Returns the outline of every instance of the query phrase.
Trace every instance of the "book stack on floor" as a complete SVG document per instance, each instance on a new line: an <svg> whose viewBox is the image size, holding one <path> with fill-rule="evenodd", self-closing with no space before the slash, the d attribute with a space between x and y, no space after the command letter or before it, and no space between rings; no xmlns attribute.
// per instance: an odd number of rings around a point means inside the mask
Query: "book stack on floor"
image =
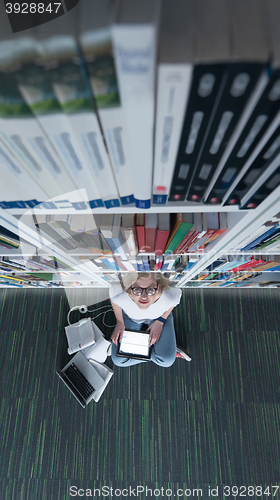
<svg viewBox="0 0 280 500"><path fill-rule="evenodd" d="M99 388L95 391L92 399L96 402L98 402L113 375L113 371L105 363L111 343L105 339L104 335L94 322L89 318L80 320L78 323L70 324L64 328L68 343L68 354L81 353L88 362L94 369L99 377L101 377L100 381L101 383ZM70 384L69 388L71 391L72 385ZM72 361L75 362L75 355Z"/></svg>
<svg viewBox="0 0 280 500"><path fill-rule="evenodd" d="M1 34L0 49L5 55L0 61L0 154L2 178L0 189L0 207L6 210L28 208L62 195L72 193L73 201L91 209L135 206L148 211L151 205L177 204L181 207L193 203L236 206L245 209L257 208L280 183L280 108L279 89L280 47L279 40L280 6L278 0L208 0L161 0L128 0L95 2L84 0L67 14L67 24L62 16L27 33L28 37L18 34L11 38L6 12L0 12Z"/></svg>

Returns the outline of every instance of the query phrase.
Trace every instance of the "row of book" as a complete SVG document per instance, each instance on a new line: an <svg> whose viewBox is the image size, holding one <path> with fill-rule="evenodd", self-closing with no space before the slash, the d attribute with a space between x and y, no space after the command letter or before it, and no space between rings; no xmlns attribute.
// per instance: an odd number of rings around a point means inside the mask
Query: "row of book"
<svg viewBox="0 0 280 500"><path fill-rule="evenodd" d="M0 207L5 208L25 208L62 196L74 204L83 202L89 208L110 207L135 203L137 207L148 209L151 203L160 205L169 202L203 202L213 204L239 204L243 208L255 208L278 186L280 179L280 53L278 37L280 20L280 6L278 0L156 0L103 0L99 2L84 0L67 14L31 31L12 37L7 16L1 14L0 69L0 163L3 182L0 187Z"/></svg>
<svg viewBox="0 0 280 500"><path fill-rule="evenodd" d="M278 281L262 281L265 279L259 275L262 273L249 273L245 276L232 276L231 278L225 277L219 280L207 281L202 280L190 281L184 286L187 288L226 288L241 288L248 287L253 288L266 287L278 287L279 283Z"/></svg>
<svg viewBox="0 0 280 500"><path fill-rule="evenodd" d="M95 215L89 214L55 214L51 215L43 214L25 214L19 218L29 228L37 231L40 236L49 242L49 249L53 245L58 245L60 249L78 257L92 254L117 255L122 261L140 254L153 254L157 256L176 254L201 253L213 242L223 234L227 227L227 216L226 212L218 213L206 212L208 213L180 213L172 214L164 213L156 214L152 213L138 214L99 214ZM18 248L20 244L20 235L16 235L0 225L0 247L11 248Z"/></svg>
<svg viewBox="0 0 280 500"><path fill-rule="evenodd" d="M216 260L206 267L200 276L203 276L199 279L203 279L209 277L213 274L222 273L241 273L251 271L261 272L268 271L280 271L280 256L276 255L272 256L264 254L265 255L259 255L243 256L239 255L235 256L225 256Z"/></svg>
<svg viewBox="0 0 280 500"><path fill-rule="evenodd" d="M255 231L249 235L236 246L231 250L234 251L246 252L255 251L267 251L273 248L273 251L278 251L280 244L280 213L274 217L261 226Z"/></svg>
<svg viewBox="0 0 280 500"><path fill-rule="evenodd" d="M109 278L117 272L121 273L132 272L147 272L160 271L163 273L177 273L178 276L186 272L197 262L197 258L189 259L187 255L181 256L163 256L157 257L153 255L149 256L143 256L139 255L134 259L124 260L120 261L117 256L111 257L100 257L89 260L90 268L96 272L105 273L109 273Z"/></svg>

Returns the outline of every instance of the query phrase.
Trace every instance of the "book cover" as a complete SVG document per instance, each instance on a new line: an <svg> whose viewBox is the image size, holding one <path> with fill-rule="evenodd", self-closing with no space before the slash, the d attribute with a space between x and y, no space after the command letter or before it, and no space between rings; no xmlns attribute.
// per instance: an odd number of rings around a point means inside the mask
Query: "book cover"
<svg viewBox="0 0 280 500"><path fill-rule="evenodd" d="M278 126L272 135L266 142L263 147L244 174L237 177L235 181L223 198L224 202L223 205L229 205L240 204L247 194L248 192L260 177L269 167L279 153L280 151L280 126Z"/></svg>
<svg viewBox="0 0 280 500"><path fill-rule="evenodd" d="M84 173L84 186L88 192L89 200L94 200L94 192L90 190L92 184L96 185L104 204L108 208L120 205L117 187L108 155L104 143L102 134L94 108L94 103L81 56L80 56L77 43L74 37L61 35L59 36L51 37L44 42L44 49L48 51L48 58L44 60L44 66L50 73L52 86L56 96L65 114L66 120L70 125L61 138L75 164L76 168Z"/></svg>
<svg viewBox="0 0 280 500"><path fill-rule="evenodd" d="M175 252L175 253L179 253L182 254L188 252L191 247L201 238L205 235L205 231L203 228L203 218L201 213L194 213L193 216L193 220L194 224L191 230L187 233L185 237L177 248Z"/></svg>
<svg viewBox="0 0 280 500"><path fill-rule="evenodd" d="M104 0L101 2L92 2L92 0L84 0L81 5L80 33L80 41L86 68L94 97L97 110L104 134L122 205L134 203L133 188L130 166L128 160L126 138L124 133L123 114L120 98L114 59L111 26L115 13L115 5L109 0Z"/></svg>
<svg viewBox="0 0 280 500"><path fill-rule="evenodd" d="M272 173L269 169L263 173L261 177L245 196L241 201L242 209L251 209L255 208L268 196L269 196L272 191L279 186L280 182L280 172L279 159L276 158L277 162L274 166L275 168Z"/></svg>
<svg viewBox="0 0 280 500"><path fill-rule="evenodd" d="M32 39L24 41L19 39L0 43L0 51L4 51L9 55L5 61L0 62L0 92L2 96L0 108L0 137L3 144L2 149L2 156L7 165L13 172L19 178L33 189L33 198L43 201L59 195L64 192L67 186L71 192L75 187L67 174L63 176L59 162L53 149L19 90L18 86L19 80L23 77L25 57L35 54L35 43ZM44 152L37 145L42 143L44 147Z"/></svg>
<svg viewBox="0 0 280 500"><path fill-rule="evenodd" d="M154 253L155 249L155 245L156 233L158 221L158 215L153 213L146 213L145 216L145 252L148 253Z"/></svg>
<svg viewBox="0 0 280 500"><path fill-rule="evenodd" d="M245 251L249 250L254 249L257 244L261 242L267 237L274 234L274 233L278 232L279 225L278 224L272 227L263 234L260 236L251 241L250 243L245 246L241 248L241 251Z"/></svg>
<svg viewBox="0 0 280 500"><path fill-rule="evenodd" d="M135 222L137 238L138 248L139 253L141 253L146 252L145 239L145 214L139 213L138 212L135 216Z"/></svg>
<svg viewBox="0 0 280 500"><path fill-rule="evenodd" d="M134 256L136 256L138 252L137 243L137 239L136 230L134 224L134 214L123 214L121 220L121 228L120 228L124 239L127 255Z"/></svg>
<svg viewBox="0 0 280 500"><path fill-rule="evenodd" d="M216 112L191 184L187 200L201 202L204 194L228 144L230 144L232 136L239 123L245 107L251 95L259 85L268 60L268 52L260 1L251 0L245 1L238 0L234 2L227 2L229 24L228 29L231 41L228 62L225 67L225 82Z"/></svg>
<svg viewBox="0 0 280 500"><path fill-rule="evenodd" d="M123 111L125 136L127 140L128 159L131 171L135 202L137 208L149 208L151 203L153 158L153 136L155 100L154 94L157 38L157 22L159 10L159 0L136 0L132 3L128 0L122 0L116 21L113 27L113 42L117 74Z"/></svg>
<svg viewBox="0 0 280 500"><path fill-rule="evenodd" d="M179 244L187 233L193 226L192 218L192 214L185 213L182 217L181 222L176 232L165 250L165 254L172 254L178 246Z"/></svg>
<svg viewBox="0 0 280 500"><path fill-rule="evenodd" d="M192 76L193 62L193 32L194 28L193 17L193 2L189 0L176 0L172 2L164 0L162 6L159 41L159 60L157 74L157 96L155 138L155 153L153 183L153 204L166 204L169 193L179 145Z"/></svg>
<svg viewBox="0 0 280 500"><path fill-rule="evenodd" d="M168 201L182 201L186 197L190 183L210 129L221 94L221 86L224 86L224 62L227 61L229 52L228 19L226 4L222 1L218 5L215 1L205 2L199 0L194 3L194 32L195 36L194 47L194 65L192 75L192 80L176 162Z"/></svg>
<svg viewBox="0 0 280 500"><path fill-rule="evenodd" d="M100 230L107 242L109 246L115 254L119 256L123 259L126 259L126 254L124 248L125 244L122 233L120 228L121 220L121 214L102 214L100 221Z"/></svg>
<svg viewBox="0 0 280 500"><path fill-rule="evenodd" d="M158 256L163 255L167 242L170 232L170 214L166 213L159 213L158 216L158 226L156 234L155 247L155 255Z"/></svg>

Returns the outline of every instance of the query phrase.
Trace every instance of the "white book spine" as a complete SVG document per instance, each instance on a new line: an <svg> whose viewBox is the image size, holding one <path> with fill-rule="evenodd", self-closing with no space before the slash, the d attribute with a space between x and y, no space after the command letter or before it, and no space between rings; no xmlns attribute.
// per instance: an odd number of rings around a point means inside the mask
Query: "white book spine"
<svg viewBox="0 0 280 500"><path fill-rule="evenodd" d="M124 118L124 125L128 148L128 154L131 171L136 206L140 208L150 208L152 185L153 151L154 113L155 63L156 33L156 27L150 24L140 25L120 25L113 27L113 35L115 58Z"/></svg>
<svg viewBox="0 0 280 500"><path fill-rule="evenodd" d="M22 118L18 119L10 119L0 120L0 134L1 138L12 152L20 163L28 173L41 188L42 191L47 193L49 198L59 195L61 192L58 182L54 182L55 178L48 169L47 161L43 163L34 146L36 139L42 136L42 132L35 118ZM47 199L45 197L41 199Z"/></svg>
<svg viewBox="0 0 280 500"><path fill-rule="evenodd" d="M169 193L181 135L184 118L185 110L188 98L192 74L192 65L188 64L160 64L158 71L158 80L156 122L155 149L154 174L153 185L153 202L159 204L165 204Z"/></svg>
<svg viewBox="0 0 280 500"><path fill-rule="evenodd" d="M43 201L48 198L47 194L42 190L40 186L25 170L22 165L7 146L5 143L0 140L0 164L2 176L1 177L1 186L5 196L1 201L11 201L32 200ZM8 196L8 189L10 193Z"/></svg>
<svg viewBox="0 0 280 500"><path fill-rule="evenodd" d="M62 112L57 114L45 115L38 116L38 118L42 126L55 148L62 162L68 170L69 174L78 189L86 189L87 199L84 200L87 202L93 200L100 199L100 195L95 185L92 177L88 170L83 156L78 145L71 126L67 119Z"/></svg>
<svg viewBox="0 0 280 500"><path fill-rule="evenodd" d="M133 203L134 199L133 194L133 187L130 166L128 160L127 147L124 130L122 111L121 107L115 108L100 108L98 113L101 121L107 145L117 184L119 194L123 204Z"/></svg>
<svg viewBox="0 0 280 500"><path fill-rule="evenodd" d="M125 260L124 259L123 264L127 269L129 271L135 271L135 269L131 262L129 260Z"/></svg>
<svg viewBox="0 0 280 500"><path fill-rule="evenodd" d="M96 115L93 113L85 112L87 113L76 113L72 115L68 115L68 119L79 145L79 147L87 164L87 168L92 178L92 183L94 183L96 192L98 192L104 203L107 208L120 205L119 200L118 192L109 158L106 150Z"/></svg>

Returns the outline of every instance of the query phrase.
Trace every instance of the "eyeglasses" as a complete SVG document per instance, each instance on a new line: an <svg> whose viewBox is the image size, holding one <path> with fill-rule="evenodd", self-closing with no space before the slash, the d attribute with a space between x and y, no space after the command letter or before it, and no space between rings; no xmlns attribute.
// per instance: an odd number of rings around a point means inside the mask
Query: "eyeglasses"
<svg viewBox="0 0 280 500"><path fill-rule="evenodd" d="M158 289L158 287L150 287L144 288L140 287L136 287L132 288L131 286L131 290L133 294L137 296L141 296L143 294L144 290L145 292L147 295L147 296L151 296L155 295L155 294Z"/></svg>

